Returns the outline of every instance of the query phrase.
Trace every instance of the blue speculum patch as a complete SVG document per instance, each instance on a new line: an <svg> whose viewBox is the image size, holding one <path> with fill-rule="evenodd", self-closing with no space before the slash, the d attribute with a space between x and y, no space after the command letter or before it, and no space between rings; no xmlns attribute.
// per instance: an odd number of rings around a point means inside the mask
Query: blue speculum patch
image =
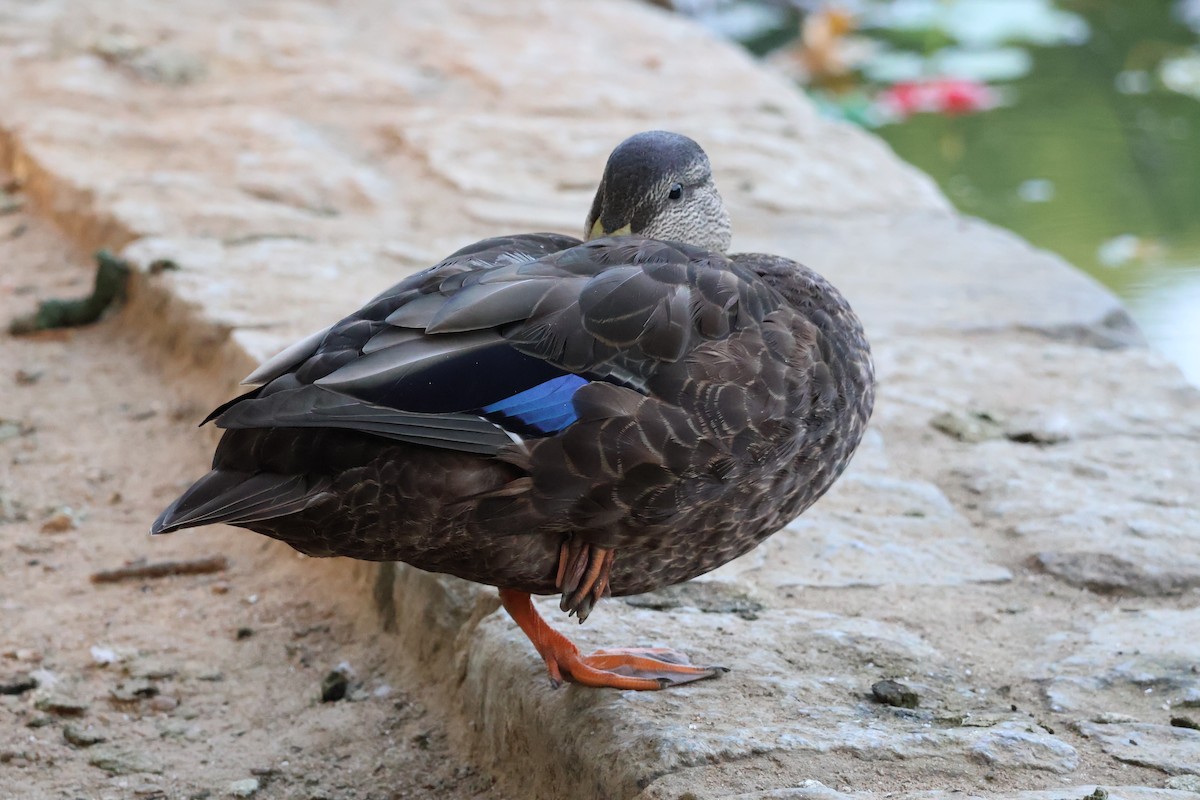
<svg viewBox="0 0 1200 800"><path fill-rule="evenodd" d="M511 396L482 407L480 411L487 416L498 416L517 423L527 432L545 435L556 433L573 424L578 418L571 399L577 390L588 382L585 378L572 374L557 377Z"/></svg>

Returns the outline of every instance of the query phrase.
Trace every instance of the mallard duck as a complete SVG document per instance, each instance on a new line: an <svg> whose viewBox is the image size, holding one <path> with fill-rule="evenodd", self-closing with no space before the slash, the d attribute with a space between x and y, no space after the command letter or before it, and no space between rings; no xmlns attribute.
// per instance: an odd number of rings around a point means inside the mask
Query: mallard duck
<svg viewBox="0 0 1200 800"><path fill-rule="evenodd" d="M730 222L702 147L683 135L653 130L624 140L611 154L585 225L587 241L546 232L481 240L391 287L353 314L291 346L245 379L258 387L218 407L206 418L224 430L210 471L173 502L152 525L152 534L217 523L236 525L283 541L305 554L398 562L498 587L502 605L531 640L555 682L649 690L711 677L724 668L694 665L678 651L650 648L603 650L586 656L542 619L530 595L560 594L560 608L584 621L602 597L638 594L695 578L750 550L813 503L844 470L862 436L873 406L873 371L863 327L841 294L817 273L783 257L759 254L728 255Z"/></svg>

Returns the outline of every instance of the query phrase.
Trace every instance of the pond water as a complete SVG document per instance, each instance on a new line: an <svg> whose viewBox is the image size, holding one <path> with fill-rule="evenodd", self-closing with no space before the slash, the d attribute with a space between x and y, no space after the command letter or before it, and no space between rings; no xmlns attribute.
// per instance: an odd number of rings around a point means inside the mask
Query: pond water
<svg viewBox="0 0 1200 800"><path fill-rule="evenodd" d="M1121 295L1153 345L1178 364L1195 384L1200 378L1200 0L847 0L837 4L796 0L797 3L694 1L692 12L794 76L826 112L872 128L904 158L932 176L960 210L1014 230L1038 246L1055 251Z"/></svg>

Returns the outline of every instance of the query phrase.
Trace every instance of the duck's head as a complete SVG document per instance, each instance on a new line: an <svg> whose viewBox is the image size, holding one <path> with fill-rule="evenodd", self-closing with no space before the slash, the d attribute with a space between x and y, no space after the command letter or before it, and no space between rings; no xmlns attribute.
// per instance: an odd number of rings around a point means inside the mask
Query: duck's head
<svg viewBox="0 0 1200 800"><path fill-rule="evenodd" d="M684 243L719 252L727 252L731 242L730 219L713 181L709 158L697 143L686 136L664 131L649 131L636 134L618 145L610 156L586 222L585 235L588 239L618 235L635 235Z"/></svg>

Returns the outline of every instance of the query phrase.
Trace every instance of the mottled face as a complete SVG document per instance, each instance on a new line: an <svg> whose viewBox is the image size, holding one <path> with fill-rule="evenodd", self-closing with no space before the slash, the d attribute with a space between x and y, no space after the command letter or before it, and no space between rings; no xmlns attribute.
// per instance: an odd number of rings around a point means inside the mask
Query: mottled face
<svg viewBox="0 0 1200 800"><path fill-rule="evenodd" d="M688 137L666 131L650 131L637 134L622 142L611 154L585 226L585 237L589 239L605 236L630 234L684 243L719 252L728 251L731 240L729 216L713 182L709 160L698 144Z"/></svg>

